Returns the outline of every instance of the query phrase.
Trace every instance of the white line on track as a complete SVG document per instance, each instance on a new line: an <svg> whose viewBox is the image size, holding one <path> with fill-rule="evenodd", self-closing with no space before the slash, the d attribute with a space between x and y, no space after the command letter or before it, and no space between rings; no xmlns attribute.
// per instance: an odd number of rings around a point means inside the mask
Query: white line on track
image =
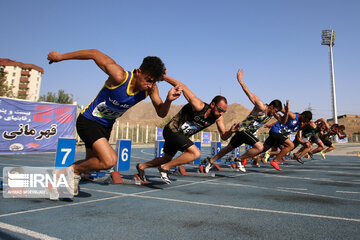
<svg viewBox="0 0 360 240"><path fill-rule="evenodd" d="M320 197L335 199L350 201L353 201L360 202L360 199L352 199L339 197L326 195L310 193L308 192L301 192L292 190L284 189L277 189L265 187L250 185L235 183L215 182L214 183L215 179L214 181L205 181L199 182L197 183L206 184L211 184L225 186L245 187L256 189L261 189L265 190L278 191L285 192L294 193L302 195L306 195ZM179 181L184 181L182 180L176 180Z"/></svg>
<svg viewBox="0 0 360 240"><path fill-rule="evenodd" d="M55 209L60 208L73 206L96 202L107 200L114 199L126 196L126 194L123 195L117 194L121 196L114 196L106 198L91 200L82 202L66 204L50 207L41 208L29 210L16 212L4 214L0 215L0 219L2 217L6 217L16 215L28 213L38 212L41 211Z"/></svg>
<svg viewBox="0 0 360 240"><path fill-rule="evenodd" d="M2 217L6 217L16 215L30 213L60 208L86 204L89 203L97 202L114 199L127 196L130 194L119 193L115 192L109 192L107 193L118 195L116 196L106 198L91 200L82 202L66 204L61 205L57 206L41 208L23 211L10 213L0 215L0 219ZM170 187L167 189L172 188L170 189L186 186L193 185L197 183L198 182L192 182L190 183L176 186ZM138 193L132 195L148 193L159 191L163 189L154 189L156 190L151 190ZM87 188L83 188L81 189L96 191L106 193L106 191L96 190L91 189Z"/></svg>
<svg viewBox="0 0 360 240"><path fill-rule="evenodd" d="M265 171L267 172L258 172L255 174L261 174L265 176L273 178L274 177L283 178L298 179L302 180L319 181L325 182L338 183L343 183L347 184L350 182L346 181L337 181L325 178L319 178L301 177L287 176L272 174L270 175L266 173L270 171ZM360 184L360 182L352 182L352 184Z"/></svg>
<svg viewBox="0 0 360 240"><path fill-rule="evenodd" d="M33 231L16 226L0 222L0 228L8 230L14 232L22 234L29 236L33 238L47 240L61 240L58 238L52 237L44 234Z"/></svg>
<svg viewBox="0 0 360 240"><path fill-rule="evenodd" d="M276 187L279 189L284 190L289 190L302 191L306 191L309 189L301 188L294 188L280 187Z"/></svg>
<svg viewBox="0 0 360 240"><path fill-rule="evenodd" d="M335 191L339 193L353 194L360 194L360 192L356 192L344 191Z"/></svg>
<svg viewBox="0 0 360 240"><path fill-rule="evenodd" d="M195 205L199 205L209 207L227 208L230 209L242 210L259 212L274 213L276 214L291 215L309 217L336 220L347 221L356 222L360 222L360 219L352 218L347 218L332 216L320 215L316 214L302 213L292 212L273 210L265 209L253 208L249 208L236 206L217 204L198 202L183 200L167 198L156 197L150 196L145 196L137 194L126 194L126 196L131 197L135 197L149 199L153 199L171 202L175 202ZM99 190L90 189L86 189L88 190L92 190L98 192L110 193L124 195L121 193L112 192Z"/></svg>

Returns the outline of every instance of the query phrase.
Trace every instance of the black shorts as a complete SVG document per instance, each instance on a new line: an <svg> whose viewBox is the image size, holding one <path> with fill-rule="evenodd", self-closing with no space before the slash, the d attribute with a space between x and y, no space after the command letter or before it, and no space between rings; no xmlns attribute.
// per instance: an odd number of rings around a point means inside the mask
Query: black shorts
<svg viewBox="0 0 360 240"><path fill-rule="evenodd" d="M324 145L328 147L330 147L333 143L329 140L321 138L320 138Z"/></svg>
<svg viewBox="0 0 360 240"><path fill-rule="evenodd" d="M82 140L85 144L85 147L88 148L92 149L92 146L95 141L103 137L109 140L111 134L112 128L113 127L105 127L100 124L85 117L81 114L79 114L79 115L76 122L76 129L78 134Z"/></svg>
<svg viewBox="0 0 360 240"><path fill-rule="evenodd" d="M178 132L174 132L167 126L166 125L163 131L163 136L165 140L164 147L164 153L173 157L177 152L178 151L184 151L188 148L194 144L187 136L183 134Z"/></svg>
<svg viewBox="0 0 360 240"><path fill-rule="evenodd" d="M267 145L271 147L279 147L287 140L287 136L282 135L284 134L273 132L269 132L269 136L265 141L264 143Z"/></svg>
<svg viewBox="0 0 360 240"><path fill-rule="evenodd" d="M243 130L241 131L237 131L230 141L231 146L234 148L238 147L245 143L246 144L252 146L259 141L253 134L247 131Z"/></svg>

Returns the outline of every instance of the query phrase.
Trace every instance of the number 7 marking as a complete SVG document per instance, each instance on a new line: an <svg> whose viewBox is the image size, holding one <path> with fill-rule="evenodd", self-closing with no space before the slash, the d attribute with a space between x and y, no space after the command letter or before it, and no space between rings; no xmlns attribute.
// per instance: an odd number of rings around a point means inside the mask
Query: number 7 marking
<svg viewBox="0 0 360 240"><path fill-rule="evenodd" d="M62 147L61 152L66 152L62 160L61 164L64 165L68 156L72 150L71 148L63 148Z"/></svg>

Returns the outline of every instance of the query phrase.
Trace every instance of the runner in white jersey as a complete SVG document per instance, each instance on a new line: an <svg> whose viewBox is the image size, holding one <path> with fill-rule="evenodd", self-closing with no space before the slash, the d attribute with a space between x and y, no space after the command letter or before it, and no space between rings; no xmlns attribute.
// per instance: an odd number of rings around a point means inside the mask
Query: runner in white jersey
<svg viewBox="0 0 360 240"><path fill-rule="evenodd" d="M274 116L277 120L283 121L281 116L277 113L282 110L282 104L280 100L273 100L269 105L265 104L254 94L247 87L242 79L244 72L242 69L237 72L237 79L240 85L245 93L248 97L250 101L254 104L254 107L248 116L241 122L239 130L235 134L232 138L227 146L223 148L213 157L207 160L208 161L205 167L206 174L212 167L214 162L228 153L245 143L253 147L236 159L236 165L239 170L244 172L246 171L244 167L241 162L245 159L251 158L259 154L263 149L263 145L257 138L254 134L261 127L270 120Z"/></svg>

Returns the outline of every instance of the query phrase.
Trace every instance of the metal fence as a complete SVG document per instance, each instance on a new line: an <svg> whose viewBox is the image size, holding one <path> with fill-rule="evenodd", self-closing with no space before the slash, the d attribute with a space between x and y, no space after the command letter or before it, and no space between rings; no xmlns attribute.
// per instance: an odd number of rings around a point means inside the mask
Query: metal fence
<svg viewBox="0 0 360 240"><path fill-rule="evenodd" d="M145 144L154 143L157 138L156 134L157 134L157 127L142 126L138 124L136 125L132 125L129 123L123 124L116 122L113 127L112 133L110 139L110 144L115 144L117 139L128 139L132 140L132 144ZM211 141L221 141L223 145L228 143L230 139L226 141L222 141L218 132L213 130L211 133ZM356 143L360 142L360 134L353 134L346 139L350 143ZM202 141L202 131L193 135L190 139L193 141ZM262 134L258 134L258 139L263 143L268 136L267 132ZM78 142L82 142L77 135Z"/></svg>

